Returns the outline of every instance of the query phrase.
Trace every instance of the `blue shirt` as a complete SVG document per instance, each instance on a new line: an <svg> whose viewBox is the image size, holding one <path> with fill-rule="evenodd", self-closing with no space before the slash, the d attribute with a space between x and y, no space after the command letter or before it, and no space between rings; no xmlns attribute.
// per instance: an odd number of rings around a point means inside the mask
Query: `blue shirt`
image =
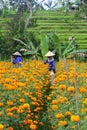
<svg viewBox="0 0 87 130"><path fill-rule="evenodd" d="M48 63L49 67L49 71L53 70L55 74L55 64L54 59L50 60L48 59L44 62L45 64Z"/></svg>
<svg viewBox="0 0 87 130"><path fill-rule="evenodd" d="M14 60L13 59L13 64L15 64L21 62L22 62L22 58L20 56L16 56Z"/></svg>

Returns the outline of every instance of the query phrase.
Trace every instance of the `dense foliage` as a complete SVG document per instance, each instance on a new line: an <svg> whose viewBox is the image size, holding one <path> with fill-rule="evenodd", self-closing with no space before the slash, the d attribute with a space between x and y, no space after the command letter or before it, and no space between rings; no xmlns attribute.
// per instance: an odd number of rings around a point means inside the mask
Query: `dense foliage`
<svg viewBox="0 0 87 130"><path fill-rule="evenodd" d="M72 10L69 8L68 8L70 5L71 4L67 3L67 8L63 7L59 9L53 11L51 7L50 10L46 11L40 8L41 3L38 3L34 1L22 0L23 1L17 0L12 1L10 0L7 2L6 3L2 0L1 3L2 7L0 11L0 53L1 51L0 58L3 59L9 59L11 54L16 51L20 51L20 49L25 48L26 50L28 45L31 46L32 43L33 47L34 48L30 47L28 49L29 49L27 55L30 54L29 50L30 51L32 50L31 54L36 54L37 51L38 55L38 56L44 59L44 55L46 51L47 52L48 49L56 52L57 59L59 56L60 58L62 53L69 43L68 39L70 35L74 35L76 39L76 43L78 46L78 48L83 48L84 50L87 46L86 47L87 38L86 34L87 32L86 16L87 16L86 12L83 8L87 5L85 4L78 3L79 9L80 10ZM24 45L19 42L20 40L21 41L27 44L27 46ZM47 44L48 48L46 49L44 49ZM18 41L16 40L13 39L19 39ZM40 49L35 49L38 47Z"/></svg>

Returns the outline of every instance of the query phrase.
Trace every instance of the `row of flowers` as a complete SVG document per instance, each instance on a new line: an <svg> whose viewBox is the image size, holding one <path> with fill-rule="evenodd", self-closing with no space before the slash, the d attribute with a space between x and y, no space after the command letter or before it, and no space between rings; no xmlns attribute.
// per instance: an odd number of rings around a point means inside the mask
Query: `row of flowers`
<svg viewBox="0 0 87 130"><path fill-rule="evenodd" d="M56 71L55 75L54 84L50 86L51 78L50 80L50 75L48 70L48 66L41 61L30 60L32 61L27 61L23 64L21 68L17 68L13 66L12 66L10 62L0 62L0 92L1 90L0 97L0 130L20 130L18 129L25 130L61 130L65 129L69 130L72 129L76 130L80 128L81 130L85 130L87 128L86 124L87 120L87 96L86 98L87 92L87 63L76 63L76 72L75 70L73 61L67 61L68 73L65 70L63 61L56 63ZM76 76L76 80L78 93L76 93L75 82L75 78ZM76 102L76 95L78 98L78 105ZM67 78L67 73L69 78L68 80ZM78 112L77 109L77 104L78 106ZM84 125L83 123L84 120Z"/></svg>

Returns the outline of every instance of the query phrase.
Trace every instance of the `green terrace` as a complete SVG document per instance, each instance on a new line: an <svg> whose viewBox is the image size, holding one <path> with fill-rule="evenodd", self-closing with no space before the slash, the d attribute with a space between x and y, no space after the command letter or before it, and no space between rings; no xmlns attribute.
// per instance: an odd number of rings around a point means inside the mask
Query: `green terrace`
<svg viewBox="0 0 87 130"><path fill-rule="evenodd" d="M34 26L28 28L27 31L28 32L39 32L46 33L55 32L59 37L61 41L65 44L69 41L69 37L73 35L74 37L75 35L76 43L78 44L79 48L87 48L87 21L84 21L86 20L79 18L81 17L76 17L75 13L72 11L71 10L68 14L63 12L63 11L60 12L59 10L55 11L49 11L39 10L41 11L34 12L32 19L33 20L37 21L36 22L34 25ZM13 12L10 13L12 14L5 17L7 18L2 18L1 16L0 21L0 32L4 35L9 32L8 28L8 24L7 24L11 19L14 16L11 16L15 13Z"/></svg>
<svg viewBox="0 0 87 130"><path fill-rule="evenodd" d="M75 36L76 42L78 44L79 48L87 48L87 22L83 19L79 18L81 17L76 17L74 12L70 12L69 14L63 13L65 12L53 11L38 11L38 13L37 11L35 15L34 13L33 19L36 19L36 26L32 27L26 30L29 32L41 32L46 33L55 32L59 37L62 42L66 44L69 40L68 40L71 35Z"/></svg>

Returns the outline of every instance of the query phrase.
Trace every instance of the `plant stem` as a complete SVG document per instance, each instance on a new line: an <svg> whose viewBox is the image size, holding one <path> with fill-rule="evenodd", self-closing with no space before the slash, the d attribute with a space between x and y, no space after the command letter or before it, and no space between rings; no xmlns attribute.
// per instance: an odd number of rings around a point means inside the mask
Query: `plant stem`
<svg viewBox="0 0 87 130"><path fill-rule="evenodd" d="M76 70L76 60L74 56L74 78L75 90L75 94L76 102L76 106L77 114L79 114L79 105L78 92L78 87L77 83ZM78 130L80 130L80 123L78 121ZM74 51L75 53L75 49L74 47Z"/></svg>

